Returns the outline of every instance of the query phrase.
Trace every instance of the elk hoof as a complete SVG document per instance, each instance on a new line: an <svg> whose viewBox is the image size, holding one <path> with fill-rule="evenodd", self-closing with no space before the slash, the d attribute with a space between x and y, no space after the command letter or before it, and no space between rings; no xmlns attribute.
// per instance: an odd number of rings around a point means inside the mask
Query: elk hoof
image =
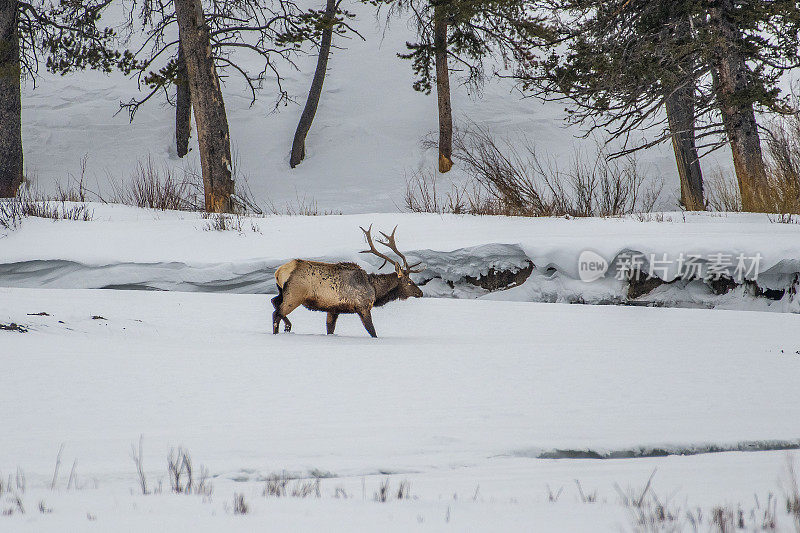
<svg viewBox="0 0 800 533"><path fill-rule="evenodd" d="M290 332L291 330L291 326L290 324L286 324L284 328L285 333L286 332Z"/></svg>

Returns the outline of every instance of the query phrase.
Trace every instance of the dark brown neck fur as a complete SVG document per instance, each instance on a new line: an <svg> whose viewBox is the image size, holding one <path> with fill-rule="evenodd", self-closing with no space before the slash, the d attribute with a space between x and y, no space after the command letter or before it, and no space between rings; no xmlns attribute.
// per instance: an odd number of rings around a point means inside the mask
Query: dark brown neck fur
<svg viewBox="0 0 800 533"><path fill-rule="evenodd" d="M378 307L399 298L399 278L395 272L390 274L368 274L369 280L375 290L376 296L374 307Z"/></svg>

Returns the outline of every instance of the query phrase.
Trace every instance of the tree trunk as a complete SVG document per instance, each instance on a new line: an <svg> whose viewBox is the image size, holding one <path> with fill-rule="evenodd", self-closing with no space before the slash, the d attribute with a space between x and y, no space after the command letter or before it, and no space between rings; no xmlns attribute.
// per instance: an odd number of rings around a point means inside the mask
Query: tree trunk
<svg viewBox="0 0 800 533"><path fill-rule="evenodd" d="M739 184L742 201L742 206L745 211L758 211L766 208L768 199L768 182L761 147L759 133L752 102L746 97L749 87L749 79L752 75L738 48L741 42L739 31L728 15L733 10L732 1L723 0L711 9L711 23L716 31L716 41L713 56L713 70L715 91L725 131L731 147L734 165Z"/></svg>
<svg viewBox="0 0 800 533"><path fill-rule="evenodd" d="M0 197L14 197L23 180L23 157L21 133L21 100L20 85L21 75L18 24L18 4L16 0L0 0Z"/></svg>
<svg viewBox="0 0 800 533"><path fill-rule="evenodd" d="M324 24L317 64L307 100L294 136L290 159L290 167L294 168L305 158L305 140L314 118L322 92L332 40L333 26L336 10L336 0L327 0L324 18Z"/></svg>
<svg viewBox="0 0 800 533"><path fill-rule="evenodd" d="M189 85L188 74L182 46L179 43L178 62L178 76L176 82L176 145L178 157L184 157L188 152L188 145L191 134L191 93Z"/></svg>
<svg viewBox="0 0 800 533"><path fill-rule="evenodd" d="M448 28L445 10L441 5L437 4L434 8L434 39L436 78L439 118L439 172L444 173L449 171L452 166L452 139L453 135L452 124L452 112L450 98L449 71L447 61L447 34Z"/></svg>
<svg viewBox="0 0 800 533"><path fill-rule="evenodd" d="M703 188L703 179L696 146L695 135L694 85L690 83L673 91L665 100L665 105L681 186L681 202L685 209L691 211L705 210Z"/></svg>
<svg viewBox="0 0 800 533"><path fill-rule="evenodd" d="M206 210L210 212L232 212L231 197L234 191L234 185L231 173L231 156L229 130L221 88L212 57L209 30L204 21L201 0L175 0L175 8L179 31L179 37L184 53L198 138L202 173L204 184Z"/></svg>

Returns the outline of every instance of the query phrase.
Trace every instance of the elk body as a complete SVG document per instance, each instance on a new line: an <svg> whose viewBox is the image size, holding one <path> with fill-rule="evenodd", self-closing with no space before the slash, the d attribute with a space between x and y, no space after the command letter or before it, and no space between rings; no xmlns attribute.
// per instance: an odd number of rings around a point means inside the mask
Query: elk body
<svg viewBox="0 0 800 533"><path fill-rule="evenodd" d="M291 322L286 317L301 304L311 310L327 312L327 334L333 334L339 314L358 314L365 328L372 337L377 337L371 317L371 309L397 299L422 296L422 291L409 277L419 263L409 266L405 257L397 248L395 241L396 226L391 235L382 234L386 241L377 241L390 249L402 260L402 264L377 250L372 240L371 227L367 230L361 228L371 249L360 252L373 254L384 260L381 269L387 262L394 264L395 272L388 274L370 274L354 263L346 262L332 263L295 259L279 267L275 274L279 294L271 300L275 309L273 316L273 333L277 335L281 321L285 322L285 331L291 331Z"/></svg>

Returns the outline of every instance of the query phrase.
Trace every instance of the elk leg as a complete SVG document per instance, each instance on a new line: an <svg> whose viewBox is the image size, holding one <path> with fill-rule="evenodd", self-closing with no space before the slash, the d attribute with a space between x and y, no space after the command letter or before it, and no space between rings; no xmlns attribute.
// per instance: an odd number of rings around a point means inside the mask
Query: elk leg
<svg viewBox="0 0 800 533"><path fill-rule="evenodd" d="M277 334L279 331L280 320L285 318L280 314L279 309L283 301L283 292L281 288L279 288L279 294L275 297L271 299L271 301L275 309L272 317L273 325L273 334Z"/></svg>
<svg viewBox="0 0 800 533"><path fill-rule="evenodd" d="M285 326L284 331L286 332L290 332L292 327L291 323L288 319L287 316L301 304L299 303L283 301L280 306L276 311L284 322ZM275 322L273 324L274 329L277 329L279 323Z"/></svg>
<svg viewBox="0 0 800 533"><path fill-rule="evenodd" d="M333 334L335 329L337 320L340 313L332 312L328 312L326 324L327 328L327 334Z"/></svg>
<svg viewBox="0 0 800 533"><path fill-rule="evenodd" d="M360 310L358 313L365 328L372 337L377 337L372 320L370 309L362 312Z"/></svg>

